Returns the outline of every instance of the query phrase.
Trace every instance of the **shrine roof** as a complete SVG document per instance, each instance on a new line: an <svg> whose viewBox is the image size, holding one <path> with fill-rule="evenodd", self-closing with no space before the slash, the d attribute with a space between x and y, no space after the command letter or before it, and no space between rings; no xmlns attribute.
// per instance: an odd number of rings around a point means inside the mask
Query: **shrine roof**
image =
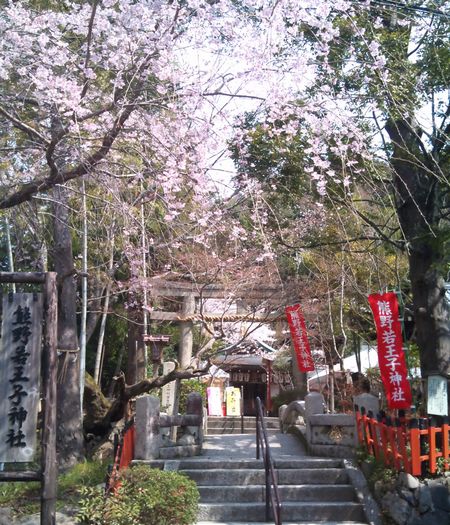
<svg viewBox="0 0 450 525"><path fill-rule="evenodd" d="M263 366L263 360L274 361L277 351L277 350L269 345L258 340L248 338L238 343L224 347L213 360L216 364L220 363L227 364L237 364L256 365Z"/></svg>

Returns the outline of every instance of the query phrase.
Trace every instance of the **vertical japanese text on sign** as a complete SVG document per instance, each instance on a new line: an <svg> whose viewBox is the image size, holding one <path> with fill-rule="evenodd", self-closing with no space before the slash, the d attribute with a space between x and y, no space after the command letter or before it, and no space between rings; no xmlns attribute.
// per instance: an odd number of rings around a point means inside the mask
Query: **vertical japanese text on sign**
<svg viewBox="0 0 450 525"><path fill-rule="evenodd" d="M36 438L37 416L40 394L39 390L42 305L42 295L26 293L18 293L3 297L2 331L0 357L0 419L6 423L0 427L0 462L28 462L32 460L36 447Z"/></svg>
<svg viewBox="0 0 450 525"><path fill-rule="evenodd" d="M405 409L411 406L412 399L410 385L407 376L407 372L406 361L403 349L403 341L399 313L397 297L394 292L388 292L384 294L373 294L368 297L368 300L373 313L377 332L379 366L389 408L394 409Z"/></svg>
<svg viewBox="0 0 450 525"><path fill-rule="evenodd" d="M305 320L301 308L300 304L285 307L286 318L288 322L293 343L296 354L298 367L301 372L314 371L315 367L312 357L309 343L307 333Z"/></svg>

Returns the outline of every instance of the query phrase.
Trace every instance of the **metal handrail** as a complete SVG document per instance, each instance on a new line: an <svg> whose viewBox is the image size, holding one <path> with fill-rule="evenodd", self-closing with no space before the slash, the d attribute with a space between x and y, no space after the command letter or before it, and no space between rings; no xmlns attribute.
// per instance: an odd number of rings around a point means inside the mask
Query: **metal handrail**
<svg viewBox="0 0 450 525"><path fill-rule="evenodd" d="M276 476L271 454L264 417L263 405L260 398L256 397L256 459L260 459L261 451L263 452L263 456L265 471L265 506L265 517L267 522L271 521L270 510L270 505L272 506L274 525L282 525L281 518L281 504Z"/></svg>

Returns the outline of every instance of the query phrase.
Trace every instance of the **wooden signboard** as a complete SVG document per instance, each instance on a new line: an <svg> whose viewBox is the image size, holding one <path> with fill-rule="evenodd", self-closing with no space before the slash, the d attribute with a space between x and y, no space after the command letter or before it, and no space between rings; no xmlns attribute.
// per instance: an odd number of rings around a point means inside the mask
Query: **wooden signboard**
<svg viewBox="0 0 450 525"><path fill-rule="evenodd" d="M30 284L40 287L42 294L13 293L6 296L2 304L2 335L0 343L0 379L1 455L0 462L5 462L4 468L0 471L0 482L22 482L35 481L41 484L41 502L40 525L56 525L57 472L56 445L57 344L57 319L58 313L56 272L0 272L0 289L3 290L3 283ZM32 466L20 470L7 468L10 461L29 462L32 458L36 445L36 417L40 399L39 390L42 396L41 413L42 426L39 433L40 439L40 468L31 470Z"/></svg>
<svg viewBox="0 0 450 525"><path fill-rule="evenodd" d="M30 293L17 293L3 295L2 333L0 351L0 419L2 423L0 427L0 462L28 462L33 461L36 450L36 437L37 419L40 396L40 373L43 299L42 294Z"/></svg>

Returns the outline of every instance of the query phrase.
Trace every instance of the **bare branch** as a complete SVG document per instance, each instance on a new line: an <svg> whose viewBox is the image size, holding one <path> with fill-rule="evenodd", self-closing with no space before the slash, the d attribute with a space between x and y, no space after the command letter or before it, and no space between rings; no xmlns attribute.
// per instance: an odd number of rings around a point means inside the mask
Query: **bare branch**
<svg viewBox="0 0 450 525"><path fill-rule="evenodd" d="M16 118L4 108L0 105L0 113L4 116L17 128L26 133L29 137L33 139L37 139L41 144L48 146L50 143L48 139L47 139L40 133L35 129Z"/></svg>
<svg viewBox="0 0 450 525"><path fill-rule="evenodd" d="M130 400L137 396L162 387L171 382L178 379L189 379L201 377L207 374L211 365L208 361L204 368L198 369L181 369L177 366L174 370L166 375L153 378L147 378L132 385L127 385L125 381L125 376L122 371L119 376L115 377L117 392L116 397L103 417L101 427L107 427L112 423L120 420L123 416L127 405Z"/></svg>
<svg viewBox="0 0 450 525"><path fill-rule="evenodd" d="M98 3L98 0L96 0L93 2L91 14L88 26L87 43L87 48L85 60L85 69L87 68L90 60L91 50L91 46L93 27L95 17ZM83 99L87 92L89 85L89 79L85 77L84 85L82 91L80 95L80 99Z"/></svg>

